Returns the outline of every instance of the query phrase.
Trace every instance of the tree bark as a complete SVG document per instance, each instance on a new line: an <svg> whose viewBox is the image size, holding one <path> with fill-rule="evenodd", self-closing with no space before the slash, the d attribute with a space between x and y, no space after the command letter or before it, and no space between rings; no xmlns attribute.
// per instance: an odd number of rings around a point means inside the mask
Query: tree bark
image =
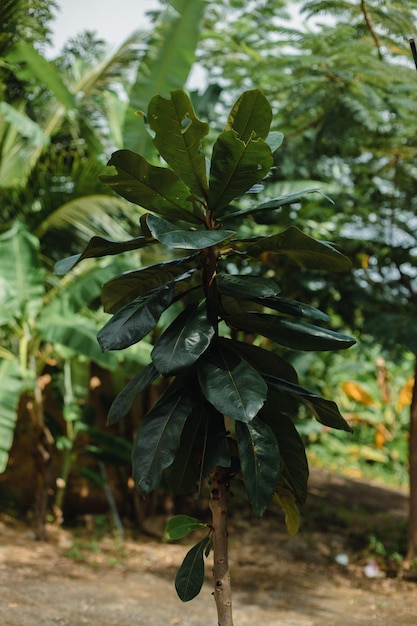
<svg viewBox="0 0 417 626"><path fill-rule="evenodd" d="M410 410L409 452L409 486L410 490L409 497L408 539L408 545L407 554L404 563L404 568L409 569L413 560L417 555L417 358L415 364L415 379Z"/></svg>
<svg viewBox="0 0 417 626"><path fill-rule="evenodd" d="M210 476L210 508L212 515L214 564L213 568L214 588L214 598L216 603L218 619L218 626L233 626L232 607L231 589L228 558L228 533L227 529L228 517L228 503L230 498L229 481L229 476L230 470L226 468L216 467Z"/></svg>

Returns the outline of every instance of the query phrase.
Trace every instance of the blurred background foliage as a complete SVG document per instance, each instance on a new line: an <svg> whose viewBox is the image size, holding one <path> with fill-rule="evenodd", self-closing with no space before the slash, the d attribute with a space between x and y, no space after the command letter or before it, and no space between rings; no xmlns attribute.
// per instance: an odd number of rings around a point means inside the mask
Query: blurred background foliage
<svg viewBox="0 0 417 626"><path fill-rule="evenodd" d="M107 432L104 427L107 409L124 382L147 362L152 336L127 354L102 355L94 338L105 317L100 305L100 290L109 275L129 267L124 259L85 262L63 278L52 273L56 260L80 252L94 233L117 241L137 236L141 209L118 198L98 180L112 151L126 146L156 160L143 119L134 112L144 110L153 95L188 85L198 116L220 127L226 110L243 89L260 88L274 108L273 129L285 134L270 176L256 191L259 200L313 187L321 189L288 207L272 211L267 220L271 229L287 227L296 221L307 234L332 241L352 259L353 271L342 276L280 268L282 285L289 297L304 300L329 313L342 329L356 335L358 346L343 354L290 355L303 384L335 399L355 431L350 439L299 416L297 427L307 443L311 463L402 485L407 483L410 415L417 349L417 273L416 160L417 78L408 44L416 23L417 2L338 1L308 2L221 0L175 0L160 2L148 31L135 31L113 51L95 33L81 30L52 61L48 53L58 4L48 0L5 0L0 7L0 203L2 220L0 226L0 479L2 508L33 516L38 535L44 537L44 522L49 514L61 521L65 511L111 510L141 525L154 504L139 502L130 481L130 441L143 413L161 390L153 388L123 425ZM135 253L138 266L150 263L154 250Z"/></svg>

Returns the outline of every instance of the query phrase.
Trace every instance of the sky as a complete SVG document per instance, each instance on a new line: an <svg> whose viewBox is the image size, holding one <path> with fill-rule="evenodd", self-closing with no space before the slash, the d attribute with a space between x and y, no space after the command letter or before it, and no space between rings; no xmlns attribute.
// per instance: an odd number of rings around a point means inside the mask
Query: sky
<svg viewBox="0 0 417 626"><path fill-rule="evenodd" d="M147 11L155 9L158 5L157 0L100 0L58 0L59 11L53 25L53 49L50 56L55 55L67 39L85 30L93 30L114 48L136 30L142 30L150 24L145 15Z"/></svg>

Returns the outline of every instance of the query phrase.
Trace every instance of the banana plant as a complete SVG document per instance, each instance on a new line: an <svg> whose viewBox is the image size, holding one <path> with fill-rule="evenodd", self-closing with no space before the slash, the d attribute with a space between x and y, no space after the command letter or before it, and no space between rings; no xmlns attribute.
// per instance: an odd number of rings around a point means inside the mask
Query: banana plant
<svg viewBox="0 0 417 626"><path fill-rule="evenodd" d="M58 282L55 276L53 288L48 282L48 274L42 263L39 240L20 222L16 222L11 229L0 235L0 290L3 304L0 315L0 473L7 472L10 451L13 443L20 400L25 394L30 401L31 428L39 440L38 445L45 463L39 463L40 485L39 493L35 494L35 529L39 537L43 538L46 509L38 510L38 503L47 501L39 496L43 488L47 489L45 471L51 458L59 453L61 466L56 494L58 509L62 502L67 477L74 460L74 442L81 430L86 431L80 408L80 393L76 391L68 372L80 371L81 361L88 370L93 362L110 371L118 370L122 363L126 374L139 370L149 357L151 346L145 342L132 352L103 354L96 340L96 334L101 324L87 309L88 303L99 297L102 283L110 277L115 267L93 264L71 280L66 277ZM45 416L44 374L46 365L52 360L64 379L62 421L64 431L59 425L52 428ZM89 376L86 372L84 388L88 389ZM90 431L96 441L101 433ZM126 267L122 260L121 268Z"/></svg>
<svg viewBox="0 0 417 626"><path fill-rule="evenodd" d="M83 260L151 246L161 253L161 261L149 266L133 268L107 281L102 290L103 305L111 317L97 335L102 351L123 350L153 334L156 338L149 362L115 398L107 417L110 425L127 415L136 397L159 377L167 379L167 386L139 427L133 447L133 476L137 489L146 495L162 482L179 493L200 492L204 480L208 479L212 520L205 535L188 553L176 576L176 590L184 602L198 595L204 579L204 559L213 550L214 594L220 626L233 625L227 543L227 511L231 479L242 479L255 515L260 518L273 501L285 509L288 532L295 533L300 523L299 508L307 494L308 466L303 443L293 423L300 403L306 405L316 419L328 427L351 431L335 403L300 385L295 370L286 356L289 351L322 351L346 349L355 343L353 338L324 326L329 316L310 305L286 298L280 291L278 276L287 263L314 270L348 271L351 262L328 242L318 242L293 225L282 231L255 224L251 216L273 211L278 215L281 207L301 200L303 191L260 203L253 200L239 209L239 198L257 189L273 166L273 154L282 141L282 134L270 131L273 110L259 90L245 91L232 106L224 130L216 139L209 161L202 146L210 128L197 118L187 93L177 89L167 98L155 95L149 103L146 119L154 135L153 144L167 166L155 166L130 149L115 152L108 163L115 170L100 179L127 200L146 209L137 238L117 243L94 237L82 253L57 263L56 273L65 273ZM167 527L168 538L176 539L206 524L186 516L173 517Z"/></svg>

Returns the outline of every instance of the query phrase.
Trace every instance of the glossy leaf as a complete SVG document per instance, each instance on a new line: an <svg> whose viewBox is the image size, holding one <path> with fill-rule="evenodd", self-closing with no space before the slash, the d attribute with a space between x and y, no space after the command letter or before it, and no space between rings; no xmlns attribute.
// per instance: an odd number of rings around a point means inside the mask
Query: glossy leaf
<svg viewBox="0 0 417 626"><path fill-rule="evenodd" d="M236 422L236 431L241 467L248 496L257 517L261 517L270 503L277 485L280 469L280 458L278 445L272 430L265 422L255 419L251 423L245 424L241 422Z"/></svg>
<svg viewBox="0 0 417 626"><path fill-rule="evenodd" d="M246 143L252 138L253 133L265 140L268 135L272 119L272 109L267 99L260 90L254 89L241 94L233 106L230 112L225 130L232 130L236 131L239 138Z"/></svg>
<svg viewBox="0 0 417 626"><path fill-rule="evenodd" d="M108 255L116 255L123 252L142 248L154 242L153 240L146 237L138 237L128 241L120 242L109 240L98 236L94 236L81 254L77 254L60 260L55 264L54 273L58 275L65 274L81 261L87 258L96 258Z"/></svg>
<svg viewBox="0 0 417 626"><path fill-rule="evenodd" d="M219 273L216 277L216 282L220 292L227 294L236 298L243 299L247 298L251 299L263 297L272 297L280 292L280 288L274 279L251 275L231 275Z"/></svg>
<svg viewBox="0 0 417 626"><path fill-rule="evenodd" d="M149 211L168 218L184 220L196 224L202 221L194 215L189 188L184 184L172 170L152 165L141 156L128 150L119 150L114 153L107 165L116 167L118 173L114 175L103 175L99 178L104 184L113 188L115 192L131 202L140 206Z"/></svg>
<svg viewBox="0 0 417 626"><path fill-rule="evenodd" d="M201 475L204 478L218 466L227 468L231 466L231 458L223 415L216 410L211 404L207 403L202 407L207 413L207 427L204 433L204 451Z"/></svg>
<svg viewBox="0 0 417 626"><path fill-rule="evenodd" d="M188 551L177 573L175 581L175 588L180 599L184 602L190 601L198 595L201 590L204 580L204 554L211 542L210 536L207 536Z"/></svg>
<svg viewBox="0 0 417 626"><path fill-rule="evenodd" d="M208 189L205 158L202 148L202 141L209 131L208 124L199 120L196 116L189 96L182 90L171 91L170 100L157 95L151 99L148 109L147 120L155 135L153 142L161 155L169 165L197 197L205 199Z"/></svg>
<svg viewBox="0 0 417 626"><path fill-rule="evenodd" d="M282 411L284 407L280 404L280 396L275 390L271 390L267 401L259 414L259 418L266 422L273 431L279 447L282 462L281 466L282 473L289 483L296 497L297 501L301 504L305 502L307 495L307 488L309 473L309 469L304 444L291 418Z"/></svg>
<svg viewBox="0 0 417 626"><path fill-rule="evenodd" d="M143 296L138 297L131 302L120 309L107 323L98 333L97 338L103 351L124 349L138 342L146 336L156 325L163 311L171 305L174 293L174 287L172 282Z"/></svg>
<svg viewBox="0 0 417 626"><path fill-rule="evenodd" d="M192 250L200 250L221 243L234 236L237 232L228 230L187 230L164 219L149 214L147 218L147 224L154 238L171 248L187 249Z"/></svg>
<svg viewBox="0 0 417 626"><path fill-rule="evenodd" d="M266 398L267 387L259 373L242 358L222 344L218 343L214 345L199 363L198 370L200 385L207 400L221 413L239 421L248 422L254 418L262 406Z"/></svg>
<svg viewBox="0 0 417 626"><path fill-rule="evenodd" d="M280 208L300 201L304 195L318 191L317 187L316 188L308 189L298 192L294 192L262 203L253 207L246 209L233 212L223 216L221 221L225 222L228 220L250 215L258 212L269 211Z"/></svg>
<svg viewBox="0 0 417 626"><path fill-rule="evenodd" d="M177 382L175 380L147 414L143 423L140 427L136 436L133 451L133 477L138 490L145 493L149 493L158 486L162 471L171 465L174 460L180 441L181 434L188 416L189 416L197 399L195 387L190 380Z"/></svg>
<svg viewBox="0 0 417 626"><path fill-rule="evenodd" d="M125 417L130 410L135 400L159 375L159 373L154 366L150 363L131 379L124 388L117 396L113 402L110 408L107 419L107 425L112 425L118 422L121 418Z"/></svg>
<svg viewBox="0 0 417 626"><path fill-rule="evenodd" d="M202 414L201 405L197 404L188 418L182 431L179 445L177 449L175 457L172 463L163 473L161 483L162 488L176 495L184 495L196 494L199 492L202 475L201 468L201 460L204 450L204 433L207 428L207 421L206 416Z"/></svg>
<svg viewBox="0 0 417 626"><path fill-rule="evenodd" d="M352 432L351 428L341 414L336 404L332 401L324 398L307 389L300 386L278 378L268 375L263 375L268 384L281 391L291 394L301 402L309 407L318 421L324 425L333 428Z"/></svg>
<svg viewBox="0 0 417 626"><path fill-rule="evenodd" d="M163 375L172 375L193 365L206 350L215 334L215 327L208 313L206 300L198 305L191 305L182 312L162 334L152 352L152 358L155 366Z"/></svg>
<svg viewBox="0 0 417 626"><path fill-rule="evenodd" d="M175 282L187 279L197 268L196 257L191 256L175 260L157 264L126 272L105 283L102 292L102 298L104 310L109 313L115 313L121 308L136 298L163 286L171 281Z"/></svg>
<svg viewBox="0 0 417 626"><path fill-rule="evenodd" d="M348 336L337 332L302 322L294 321L270 314L253 312L242 315L235 315L226 320L232 327L251 333L256 333L266 337L279 344L296 350L309 351L321 351L345 349L355 344L355 340Z"/></svg>
<svg viewBox="0 0 417 626"><path fill-rule="evenodd" d="M225 344L230 349L236 351L260 373L266 373L289 381L296 384L298 383L298 376L293 366L278 355L270 351L249 343L221 338L220 342Z"/></svg>
<svg viewBox="0 0 417 626"><path fill-rule="evenodd" d="M256 257L265 252L273 252L285 256L298 265L303 268L336 271L348 271L351 267L351 263L349 259L334 248L331 244L317 241L317 240L306 235L296 227L292 226L283 232L269 237L260 238L257 242L251 244L245 249L249 256Z"/></svg>
<svg viewBox="0 0 417 626"><path fill-rule="evenodd" d="M246 143L239 139L236 131L228 130L219 135L213 149L209 182L208 206L214 214L220 214L222 209L228 205L232 200L243 195L255 184L259 182L266 176L270 169L273 161L270 147L261 139L251 139Z"/></svg>
<svg viewBox="0 0 417 626"><path fill-rule="evenodd" d="M202 528L207 527L207 524L201 522L197 519L187 515L177 515L168 520L165 533L168 540L177 540L182 538L191 532L198 530Z"/></svg>
<svg viewBox="0 0 417 626"><path fill-rule="evenodd" d="M323 321L330 321L330 317L318 309L300 302L277 296L273 297L269 297L257 298L254 300L256 303L268 308L279 311L282 313L296 317L306 318Z"/></svg>

